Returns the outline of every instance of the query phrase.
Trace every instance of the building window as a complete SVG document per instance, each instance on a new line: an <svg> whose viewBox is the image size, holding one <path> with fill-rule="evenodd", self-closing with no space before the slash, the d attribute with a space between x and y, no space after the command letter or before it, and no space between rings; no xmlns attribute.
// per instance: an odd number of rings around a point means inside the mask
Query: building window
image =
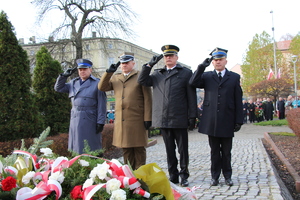
<svg viewBox="0 0 300 200"><path fill-rule="evenodd" d="M90 50L90 45L88 43L86 46L86 50Z"/></svg>
<svg viewBox="0 0 300 200"><path fill-rule="evenodd" d="M108 44L108 49L113 49L113 44L111 43Z"/></svg>
<svg viewBox="0 0 300 200"><path fill-rule="evenodd" d="M35 55L35 51L33 50L31 50L30 53L31 56Z"/></svg>

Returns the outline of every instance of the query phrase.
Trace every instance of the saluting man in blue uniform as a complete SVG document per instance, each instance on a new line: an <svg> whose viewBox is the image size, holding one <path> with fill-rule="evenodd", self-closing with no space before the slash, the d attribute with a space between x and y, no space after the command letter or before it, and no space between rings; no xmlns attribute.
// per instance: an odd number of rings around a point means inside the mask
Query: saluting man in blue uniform
<svg viewBox="0 0 300 200"><path fill-rule="evenodd" d="M71 100L72 106L70 124L69 128L69 132L68 149L80 154L83 153L84 144L84 140L87 140L89 146L92 151L102 149L102 140L101 133L103 129L105 123L106 115L106 96L105 92L100 91L97 87L100 80L92 75L91 76L93 63L87 59L79 59L76 60L79 77L74 78L70 82L66 83L68 77L74 73L76 69L68 69L63 73L59 75L56 82L54 87L55 91L63 93L68 93Z"/></svg>

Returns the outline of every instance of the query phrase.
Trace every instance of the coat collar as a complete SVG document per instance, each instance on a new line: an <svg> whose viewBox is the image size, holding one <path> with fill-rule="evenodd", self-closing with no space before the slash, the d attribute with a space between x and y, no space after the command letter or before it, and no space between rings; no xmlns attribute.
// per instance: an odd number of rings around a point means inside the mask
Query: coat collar
<svg viewBox="0 0 300 200"><path fill-rule="evenodd" d="M120 81L125 82L131 78L131 77L136 75L138 72L137 70L133 69L130 73L126 79L123 74L124 73L120 73L116 74L117 77Z"/></svg>
<svg viewBox="0 0 300 200"><path fill-rule="evenodd" d="M221 81L221 83L216 72L215 71L211 71L212 76L215 81L221 85L222 84L227 81L230 77L231 72L226 68L224 69L226 70L224 75Z"/></svg>
<svg viewBox="0 0 300 200"><path fill-rule="evenodd" d="M164 68L154 69L157 71L161 73L163 73L167 71L166 66ZM180 64L176 64L176 65L172 70L173 72L173 70L177 71L177 69L182 69L183 68Z"/></svg>

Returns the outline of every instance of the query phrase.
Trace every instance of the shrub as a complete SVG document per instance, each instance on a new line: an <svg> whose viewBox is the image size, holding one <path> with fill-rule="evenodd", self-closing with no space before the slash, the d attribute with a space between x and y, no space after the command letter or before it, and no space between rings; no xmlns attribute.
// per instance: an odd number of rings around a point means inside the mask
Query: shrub
<svg viewBox="0 0 300 200"><path fill-rule="evenodd" d="M292 129L296 136L300 137L300 108L297 108L290 110L287 115L288 126Z"/></svg>
<svg viewBox="0 0 300 200"><path fill-rule="evenodd" d="M66 133L62 133L55 136L53 136L47 137L47 140L53 140L53 144L49 145L49 148L52 149L53 153L54 153L61 156L70 157L72 153L68 151L68 134ZM109 156L115 156L119 157L120 153L118 152L114 155L109 155L112 153L109 151L119 151L117 148L112 145L113 129L114 128L113 124L106 124L104 127L102 134L102 144L104 151L105 149L104 157L110 159L112 158ZM21 140L12 140L10 141L4 142L0 142L0 153L4 158L12 153L14 149L17 149L21 147ZM26 149L30 147L29 146L33 144L33 139L31 138L27 138L29 139L24 139ZM39 152L36 153L39 154Z"/></svg>

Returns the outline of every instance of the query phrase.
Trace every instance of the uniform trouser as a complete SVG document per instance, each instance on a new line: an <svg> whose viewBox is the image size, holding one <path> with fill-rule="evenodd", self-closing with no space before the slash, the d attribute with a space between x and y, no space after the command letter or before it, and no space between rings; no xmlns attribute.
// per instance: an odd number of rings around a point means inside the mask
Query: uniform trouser
<svg viewBox="0 0 300 200"><path fill-rule="evenodd" d="M187 129L171 128L161 128L161 133L163 137L166 149L167 157L168 169L169 175L171 180L178 180L179 175L182 179L187 179L189 176L188 166L189 162L188 143L188 134ZM177 144L179 156L180 164L180 173L177 168L178 162L178 160L176 156L176 144Z"/></svg>
<svg viewBox="0 0 300 200"><path fill-rule="evenodd" d="M231 158L232 141L232 137L225 137L227 138L218 137L208 136L209 140L209 144L211 149L211 174L212 178L218 180L220 176L221 172L222 172L225 179L229 179L232 175Z"/></svg>
<svg viewBox="0 0 300 200"><path fill-rule="evenodd" d="M134 147L130 148L121 148L123 149L123 153L124 163L126 164L130 164L133 170L135 170L139 168L141 166L146 164L146 148L144 147Z"/></svg>

